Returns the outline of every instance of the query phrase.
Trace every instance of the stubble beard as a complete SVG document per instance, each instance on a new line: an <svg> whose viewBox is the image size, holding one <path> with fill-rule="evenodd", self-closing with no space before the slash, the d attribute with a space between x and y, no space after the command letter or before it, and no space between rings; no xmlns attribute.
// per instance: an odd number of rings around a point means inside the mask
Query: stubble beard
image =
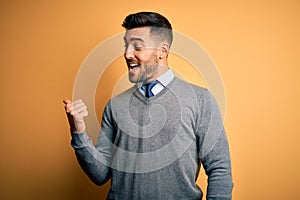
<svg viewBox="0 0 300 200"><path fill-rule="evenodd" d="M144 83L149 82L149 80L155 76L158 72L158 68L159 64L158 63L158 59L156 54L152 54L149 60L149 61L142 66L141 65L141 70L143 67L143 71L141 71L139 75L140 77L136 80L132 80L130 77L130 82L135 83L140 83L140 82Z"/></svg>

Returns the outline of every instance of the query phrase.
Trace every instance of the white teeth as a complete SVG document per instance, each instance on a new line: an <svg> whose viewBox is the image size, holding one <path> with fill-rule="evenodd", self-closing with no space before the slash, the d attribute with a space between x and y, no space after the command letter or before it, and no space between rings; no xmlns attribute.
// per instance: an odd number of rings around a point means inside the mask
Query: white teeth
<svg viewBox="0 0 300 200"><path fill-rule="evenodd" d="M136 63L137 64L129 64L129 67L132 69L140 65Z"/></svg>

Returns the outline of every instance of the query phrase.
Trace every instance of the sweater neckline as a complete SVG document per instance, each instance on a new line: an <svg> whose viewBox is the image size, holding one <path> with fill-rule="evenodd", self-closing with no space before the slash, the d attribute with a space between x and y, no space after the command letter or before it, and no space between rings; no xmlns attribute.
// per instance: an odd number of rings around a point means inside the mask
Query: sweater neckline
<svg viewBox="0 0 300 200"><path fill-rule="evenodd" d="M169 91L172 86L177 79L177 77L174 77L172 81L166 86L157 94L149 98L145 97L139 90L138 86L136 85L135 84L135 89L133 93L138 99L146 103L150 103L154 101L162 96L168 91Z"/></svg>

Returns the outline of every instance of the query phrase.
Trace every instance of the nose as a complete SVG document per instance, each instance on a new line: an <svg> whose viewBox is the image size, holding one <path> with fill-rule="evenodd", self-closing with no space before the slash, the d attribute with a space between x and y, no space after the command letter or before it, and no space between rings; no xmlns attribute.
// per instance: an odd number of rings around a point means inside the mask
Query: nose
<svg viewBox="0 0 300 200"><path fill-rule="evenodd" d="M133 48L126 47L128 48L125 49L124 56L126 59L130 59L134 58L134 52Z"/></svg>

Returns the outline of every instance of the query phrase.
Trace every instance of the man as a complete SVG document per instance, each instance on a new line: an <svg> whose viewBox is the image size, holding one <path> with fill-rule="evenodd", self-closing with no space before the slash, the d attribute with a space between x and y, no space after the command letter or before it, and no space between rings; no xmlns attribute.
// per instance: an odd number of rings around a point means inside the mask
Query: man
<svg viewBox="0 0 300 200"><path fill-rule="evenodd" d="M123 199L127 200L144 199L148 200L159 199L203 199L201 190L195 183L202 163L208 178L207 199L211 200L218 199L231 199L232 182L230 158L227 141L219 111L215 100L206 89L190 84L176 77L168 66L167 58L172 41L172 27L168 20L160 14L151 12L141 12L127 16L122 25L127 30L124 37L125 47L124 56L127 64L129 80L136 85L111 99L106 106L103 113L101 130L97 145L93 146L85 131L84 117L88 114L86 105L80 100L75 101L65 100L65 109L69 120L72 137L72 145L75 150L78 161L85 172L95 184L100 185L106 183L111 177L111 187L107 199Z"/></svg>

